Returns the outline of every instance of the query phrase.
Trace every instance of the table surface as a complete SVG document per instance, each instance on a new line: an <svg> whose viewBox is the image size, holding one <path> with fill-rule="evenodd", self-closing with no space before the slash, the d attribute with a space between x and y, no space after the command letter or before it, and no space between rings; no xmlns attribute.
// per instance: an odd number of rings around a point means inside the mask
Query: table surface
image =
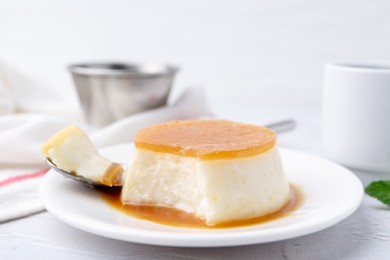
<svg viewBox="0 0 390 260"><path fill-rule="evenodd" d="M221 248L181 248L144 245L114 240L94 235L81 231L62 222L47 212L40 213L24 218L8 222L0 225L0 250L2 259L113 259L223 259L227 258L234 259L355 259L390 259L390 210L372 198L365 196L361 206L354 214L337 224L320 232L292 239L276 242L256 245ZM220 117L239 121L264 124L284 119L291 118L297 120L297 127L294 131L279 135L279 145L318 155L323 155L321 139L321 113L319 105L262 106L255 104L220 104L213 106L214 110ZM389 175L352 170L362 181L365 186L371 181L390 177Z"/></svg>

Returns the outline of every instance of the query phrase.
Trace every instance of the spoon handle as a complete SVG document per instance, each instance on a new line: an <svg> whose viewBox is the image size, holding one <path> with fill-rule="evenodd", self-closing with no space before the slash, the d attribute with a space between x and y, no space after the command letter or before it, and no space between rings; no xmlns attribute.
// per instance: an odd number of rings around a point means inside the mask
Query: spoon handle
<svg viewBox="0 0 390 260"><path fill-rule="evenodd" d="M285 120L268 124L264 125L268 128L269 128L279 134L280 133L282 133L293 130L296 126L296 121L291 119L287 119L289 120Z"/></svg>

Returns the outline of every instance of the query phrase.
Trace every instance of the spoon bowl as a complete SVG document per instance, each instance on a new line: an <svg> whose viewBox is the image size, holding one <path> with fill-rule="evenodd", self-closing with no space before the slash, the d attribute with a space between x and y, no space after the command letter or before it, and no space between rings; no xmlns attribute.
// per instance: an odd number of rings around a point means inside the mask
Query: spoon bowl
<svg viewBox="0 0 390 260"><path fill-rule="evenodd" d="M53 170L67 178L69 178L77 181L82 183L91 188L98 188L107 187L112 188L99 182L94 181L86 178L64 170L60 168L51 161L50 159L46 158L46 161L47 163ZM121 187L121 185L115 185L111 187Z"/></svg>

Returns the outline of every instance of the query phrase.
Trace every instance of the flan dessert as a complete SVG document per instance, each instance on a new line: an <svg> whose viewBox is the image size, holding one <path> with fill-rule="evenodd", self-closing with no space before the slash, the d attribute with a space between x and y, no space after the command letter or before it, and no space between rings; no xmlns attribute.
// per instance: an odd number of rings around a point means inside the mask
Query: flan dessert
<svg viewBox="0 0 390 260"><path fill-rule="evenodd" d="M123 183L123 175L124 171L122 166L118 163L114 163L99 154L97 150L86 134L78 127L74 126L70 126L61 130L48 140L41 148L42 152L46 157L48 159L59 168L75 175L80 176L97 184L108 186L121 186Z"/></svg>
<svg viewBox="0 0 390 260"><path fill-rule="evenodd" d="M174 121L149 127L138 132L135 137L136 150L132 162L128 168L122 190L121 197L122 204L143 205L152 205L162 207L172 207L197 216L210 226L258 217L278 211L287 203L290 197L289 185L283 170L276 143L276 133L264 127L223 120L187 120L185 121Z"/></svg>

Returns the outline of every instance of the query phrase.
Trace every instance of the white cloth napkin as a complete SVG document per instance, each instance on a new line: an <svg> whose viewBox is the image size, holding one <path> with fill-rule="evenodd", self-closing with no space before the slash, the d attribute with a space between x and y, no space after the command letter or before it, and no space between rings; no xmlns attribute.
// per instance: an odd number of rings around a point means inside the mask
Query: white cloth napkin
<svg viewBox="0 0 390 260"><path fill-rule="evenodd" d="M40 152L40 147L48 138L61 129L73 123L66 119L53 116L38 114L13 114L11 115L0 116L0 164L34 165L41 166L45 165L43 158ZM211 115L204 94L201 89L189 88L171 105L137 114L118 121L100 130L90 133L90 137L98 148L131 141L136 131L149 125L176 119L185 119L209 116Z"/></svg>
<svg viewBox="0 0 390 260"><path fill-rule="evenodd" d="M38 189L40 181L47 171L47 166L40 151L40 147L47 139L58 131L74 122L68 118L49 115L42 113L15 113L12 92L9 87L10 81L5 82L1 74L1 65L0 68L0 193L0 223L38 212L44 209L38 197ZM176 119L186 119L212 116L202 89L189 88L171 105L137 114L118 121L102 129L89 133L92 141L99 148L131 141L136 131L149 125Z"/></svg>

